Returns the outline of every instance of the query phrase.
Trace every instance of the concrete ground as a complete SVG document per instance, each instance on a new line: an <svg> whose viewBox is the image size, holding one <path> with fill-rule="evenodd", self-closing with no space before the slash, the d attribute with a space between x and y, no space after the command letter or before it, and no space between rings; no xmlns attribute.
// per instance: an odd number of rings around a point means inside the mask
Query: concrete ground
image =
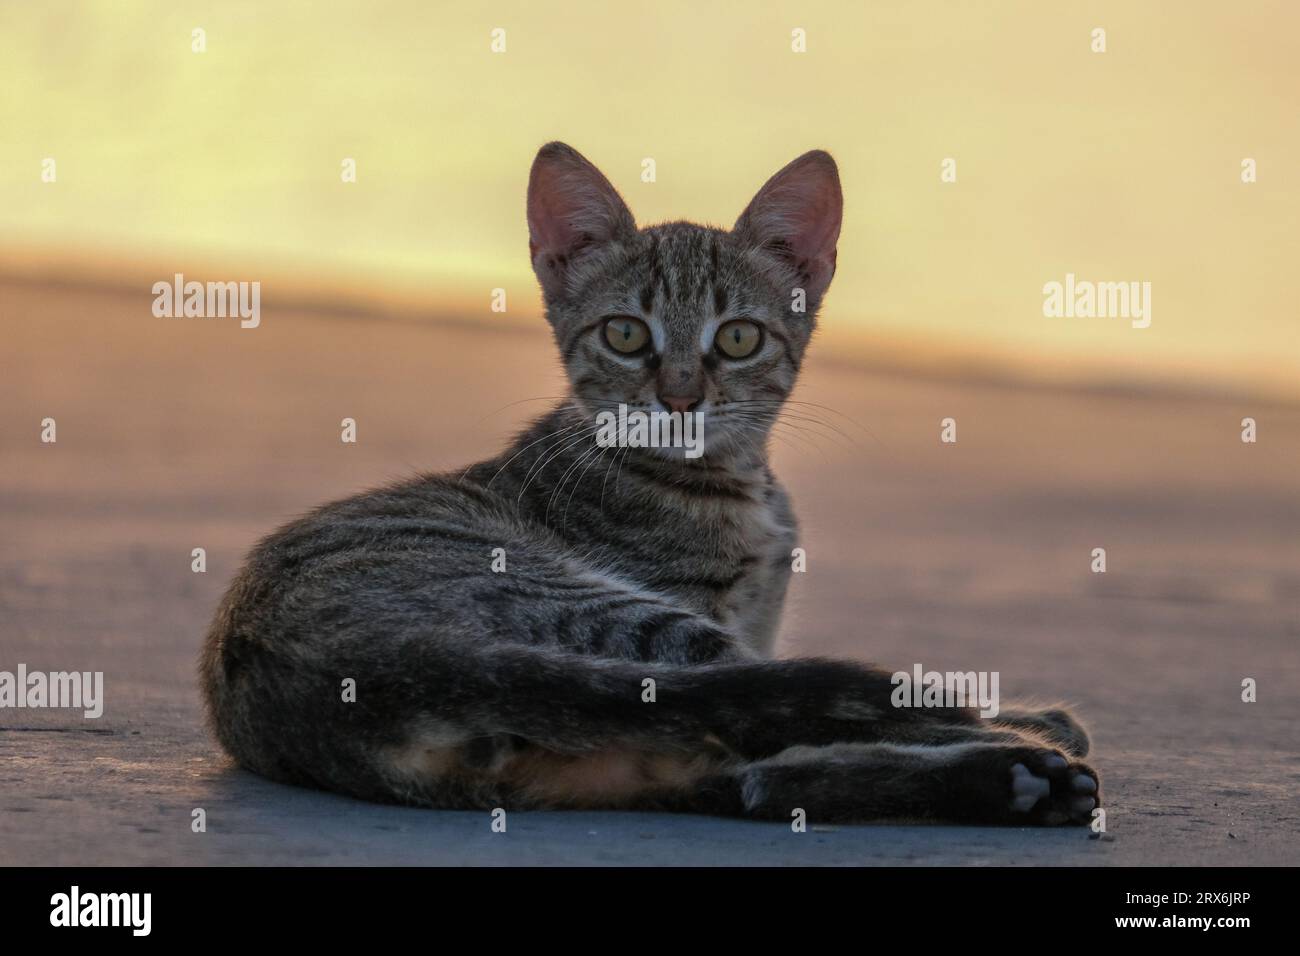
<svg viewBox="0 0 1300 956"><path fill-rule="evenodd" d="M545 334L380 320L267 305L257 331L219 320L153 319L147 294L8 281L0 286L0 450L0 669L104 671L106 707L98 721L68 711L0 709L0 864L1300 864L1297 743L1300 676L1300 409L1239 399L1054 390L968 380L908 377L846 366L823 354L809 364L797 411L777 442L776 463L800 511L809 570L795 578L780 652L853 656L897 669L998 670L1003 696L1071 700L1091 730L1108 800L1108 831L896 826L809 828L682 816L611 813L515 813L496 835L487 814L394 808L273 784L231 767L202 728L194 660L213 607L242 554L258 535L312 504L418 470L449 468L486 455L560 387ZM938 442L940 418L958 419L957 444ZM339 442L341 418L358 420L359 444ZM1258 444L1238 439L1242 417L1258 419ZM39 422L56 418L57 444L39 443ZM207 549L207 573L190 571L192 548ZM1107 573L1089 571L1094 547L1107 549ZM1258 703L1241 702L1241 681L1258 680ZM206 811L207 832L190 832L193 809Z"/></svg>

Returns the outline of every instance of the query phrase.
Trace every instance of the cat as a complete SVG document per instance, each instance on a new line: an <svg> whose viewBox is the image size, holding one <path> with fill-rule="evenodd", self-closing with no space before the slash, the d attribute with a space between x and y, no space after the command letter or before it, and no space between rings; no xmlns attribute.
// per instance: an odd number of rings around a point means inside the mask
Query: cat
<svg viewBox="0 0 1300 956"><path fill-rule="evenodd" d="M214 734L240 765L272 779L382 801L441 808L630 808L788 820L801 808L811 821L935 820L987 824L1086 824L1101 801L1098 775L1084 763L1089 736L1065 709L1007 708L988 721L966 708L896 709L889 673L848 661L771 658L797 538L790 499L769 468L766 439L795 381L835 268L843 201L836 163L826 151L807 152L770 177L729 231L679 221L641 229L611 183L577 151L557 141L541 148L531 168L526 204L530 256L570 388L565 399L521 434L508 450L457 475L429 475L323 506L257 543L216 612L201 660L201 681ZM671 448L602 447L594 443L594 416L618 405L634 410L703 415L703 454L692 459Z"/></svg>

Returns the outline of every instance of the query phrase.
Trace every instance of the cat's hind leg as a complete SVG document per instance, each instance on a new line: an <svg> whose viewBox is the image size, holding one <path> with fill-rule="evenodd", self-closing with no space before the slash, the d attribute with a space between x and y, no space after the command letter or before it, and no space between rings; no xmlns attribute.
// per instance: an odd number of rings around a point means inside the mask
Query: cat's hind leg
<svg viewBox="0 0 1300 956"><path fill-rule="evenodd" d="M1026 741L1018 744L968 743L946 745L850 744L793 747L763 761L743 761L719 751L693 754L656 752L625 745L571 755L526 745L506 748L496 766L479 776L462 774L440 782L443 797L421 802L461 804L472 794L471 804L516 809L635 809L695 813L788 822L802 812L810 822L866 823L880 821L911 821L1024 826L1086 825L1101 800L1099 777L1090 767L1047 746Z"/></svg>
<svg viewBox="0 0 1300 956"><path fill-rule="evenodd" d="M528 648L499 647L448 672L426 671L430 683L412 687L431 710L412 721L399 743L381 752L380 768L401 800L437 806L528 808L642 808L785 819L799 806L813 819L856 821L904 818L1027 825L1085 822L1099 799L1097 774L1084 764L1068 760L1044 734L981 720L968 710L898 710L889 706L889 675L844 662L811 660L731 663L692 668L596 659Z"/></svg>
<svg viewBox="0 0 1300 956"><path fill-rule="evenodd" d="M824 747L795 747L766 760L754 762L701 782L695 795L703 812L730 812L753 818L788 821L800 809L810 821L863 822L882 820L917 820L977 824L1028 825L1087 824L1101 799L1099 777L1089 766L1047 747L1031 744L966 743L943 746L880 744L841 744Z"/></svg>

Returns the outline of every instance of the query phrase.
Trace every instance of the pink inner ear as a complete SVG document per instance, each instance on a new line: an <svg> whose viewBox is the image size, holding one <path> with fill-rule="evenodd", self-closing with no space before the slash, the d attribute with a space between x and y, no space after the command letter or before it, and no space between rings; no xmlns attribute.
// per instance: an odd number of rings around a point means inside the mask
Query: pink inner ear
<svg viewBox="0 0 1300 956"><path fill-rule="evenodd" d="M747 230L762 242L784 241L796 258L809 260L824 266L832 266L842 220L842 195L836 167L830 156L823 152L812 152L800 157L776 174L763 187L737 222L737 228Z"/></svg>
<svg viewBox="0 0 1300 956"><path fill-rule="evenodd" d="M535 257L539 250L562 253L570 251L585 240L610 240L621 230L635 227L630 214L612 186L598 170L569 147L545 147L535 162L530 178L527 207L531 252Z"/></svg>
<svg viewBox="0 0 1300 956"><path fill-rule="evenodd" d="M544 165L540 164L535 169L529 189L527 215L530 234L530 247L535 254L537 249L562 249L570 246L577 232L572 224L578 211L579 199L571 185L566 183L564 173L550 164Z"/></svg>
<svg viewBox="0 0 1300 956"><path fill-rule="evenodd" d="M842 203L838 179L830 180L819 176L815 181L807 184L807 190L793 242L796 250L803 256L813 258L824 258L834 253L841 227Z"/></svg>

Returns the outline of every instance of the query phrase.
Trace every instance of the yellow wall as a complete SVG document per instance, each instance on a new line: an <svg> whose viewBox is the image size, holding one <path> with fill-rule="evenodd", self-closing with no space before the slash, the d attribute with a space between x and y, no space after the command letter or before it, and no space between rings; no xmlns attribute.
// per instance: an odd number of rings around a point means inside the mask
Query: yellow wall
<svg viewBox="0 0 1300 956"><path fill-rule="evenodd" d="M466 3L104 2L0 3L0 240L11 263L45 252L137 258L165 269L185 252L212 254L250 280L281 269L403 290L437 310L460 310L499 323L534 313L537 295L527 267L522 198L529 161L540 142L564 138L606 170L642 222L682 217L727 224L773 170L809 147L829 148L840 162L848 208L821 350L849 355L908 347L919 361L973 353L1044 375L1127 376L1228 383L1300 394L1297 223L1300 219L1300 4L1252 2L736 3L666 0L640 2ZM1142 331L1121 319L1045 319L1041 286L1070 272L1087 279L1151 281L1154 322ZM491 286L510 289L512 312L505 320L486 311ZM358 159L358 184L340 183L340 159ZM1242 157L1257 159L1259 182L1240 183ZM490 29L506 28L507 53L489 52ZM1108 52L1090 52L1091 28L1106 28ZM957 159L958 182L940 183L942 158ZM58 183L40 182L42 158L56 158ZM207 53L191 53L191 28L207 30ZM808 53L790 51L792 28L807 30ZM657 160L657 183L640 182L642 158Z"/></svg>

